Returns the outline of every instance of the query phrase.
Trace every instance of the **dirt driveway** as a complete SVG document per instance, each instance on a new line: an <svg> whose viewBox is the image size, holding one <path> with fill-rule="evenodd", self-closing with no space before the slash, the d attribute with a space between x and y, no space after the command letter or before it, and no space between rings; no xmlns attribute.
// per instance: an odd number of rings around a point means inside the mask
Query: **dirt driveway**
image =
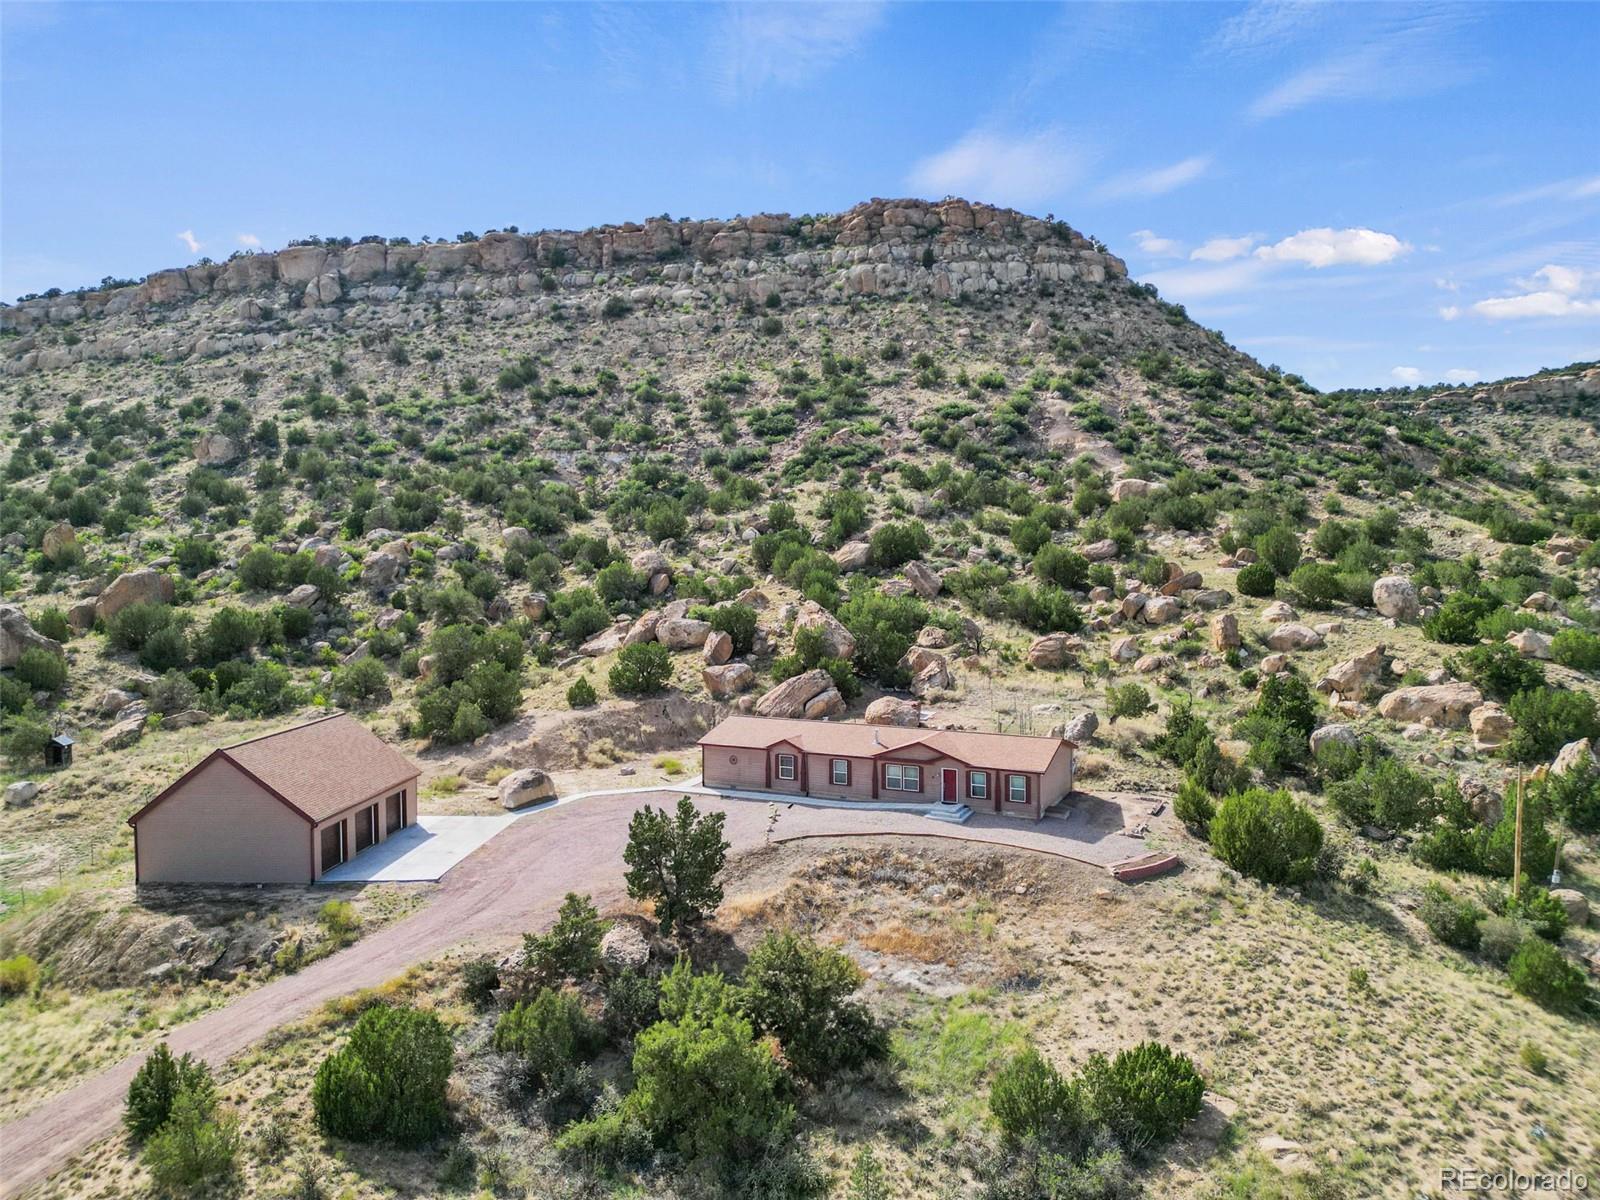
<svg viewBox="0 0 1600 1200"><path fill-rule="evenodd" d="M381 983L455 945L544 927L568 891L589 892L601 908L624 899L622 856L630 814L645 803L674 803L678 793L668 792L593 797L520 819L444 877L434 901L417 914L388 926L295 975L283 977L173 1031L167 1041L174 1053L190 1052L217 1065L277 1027L295 1021L329 999ZM783 803L775 838L865 834L946 837L1024 847L1102 866L1145 847L1118 834L1120 811L1115 801L1096 797L1068 819L1051 818L1036 824L985 815L960 828L945 826L913 813L809 808ZM53 1173L78 1152L117 1129L125 1090L143 1055L138 1055L87 1079L0 1130L0 1195L14 1196ZM726 837L736 851L757 846L766 836L767 803L695 797L700 809L726 813Z"/></svg>

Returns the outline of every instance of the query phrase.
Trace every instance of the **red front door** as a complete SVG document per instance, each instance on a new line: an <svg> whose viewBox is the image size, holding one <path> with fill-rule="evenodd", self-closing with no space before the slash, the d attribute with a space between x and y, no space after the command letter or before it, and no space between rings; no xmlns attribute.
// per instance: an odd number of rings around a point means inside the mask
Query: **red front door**
<svg viewBox="0 0 1600 1200"><path fill-rule="evenodd" d="M957 784L958 770L946 768L942 770L942 802L947 803L955 803L957 799Z"/></svg>

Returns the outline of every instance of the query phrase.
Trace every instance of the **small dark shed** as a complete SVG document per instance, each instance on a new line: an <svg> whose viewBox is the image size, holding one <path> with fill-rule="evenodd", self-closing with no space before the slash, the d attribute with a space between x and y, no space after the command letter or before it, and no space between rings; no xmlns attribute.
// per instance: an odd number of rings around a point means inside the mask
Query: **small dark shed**
<svg viewBox="0 0 1600 1200"><path fill-rule="evenodd" d="M73 759L73 748L76 741L68 734L58 734L52 737L47 747L47 765L52 768L60 768L70 766Z"/></svg>

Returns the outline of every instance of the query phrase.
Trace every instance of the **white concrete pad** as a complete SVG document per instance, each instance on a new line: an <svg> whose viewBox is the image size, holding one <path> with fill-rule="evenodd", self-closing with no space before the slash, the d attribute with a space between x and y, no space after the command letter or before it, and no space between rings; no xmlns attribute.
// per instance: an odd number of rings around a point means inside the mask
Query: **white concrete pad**
<svg viewBox="0 0 1600 1200"><path fill-rule="evenodd" d="M462 816L420 815L417 824L400 831L323 875L321 883L394 882L435 882L469 855L520 818L524 814L509 814L501 816Z"/></svg>

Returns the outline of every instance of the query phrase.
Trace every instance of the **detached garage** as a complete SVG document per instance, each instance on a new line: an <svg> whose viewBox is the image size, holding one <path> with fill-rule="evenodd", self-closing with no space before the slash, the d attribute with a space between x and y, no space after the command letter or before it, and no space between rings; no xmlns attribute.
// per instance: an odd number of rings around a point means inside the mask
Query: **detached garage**
<svg viewBox="0 0 1600 1200"><path fill-rule="evenodd" d="M307 883L416 821L418 768L353 717L339 714L213 751L130 818L135 837L136 883Z"/></svg>

